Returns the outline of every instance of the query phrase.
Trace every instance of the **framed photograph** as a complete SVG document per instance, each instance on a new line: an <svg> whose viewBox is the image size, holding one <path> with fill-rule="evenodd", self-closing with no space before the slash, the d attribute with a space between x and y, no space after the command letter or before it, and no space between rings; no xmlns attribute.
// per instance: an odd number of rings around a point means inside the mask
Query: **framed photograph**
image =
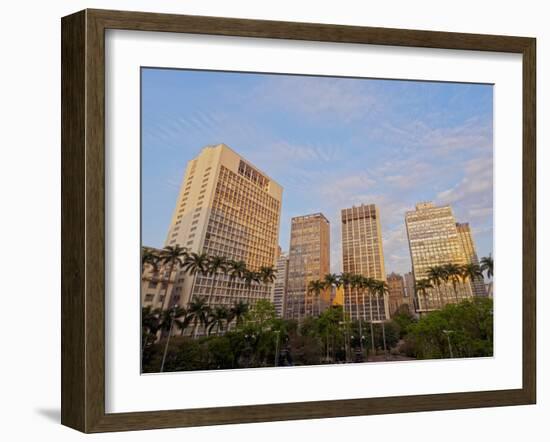
<svg viewBox="0 0 550 442"><path fill-rule="evenodd" d="M62 18L62 423L84 433L530 404L536 401L536 167L535 42L534 38L98 10L87 10Z"/></svg>

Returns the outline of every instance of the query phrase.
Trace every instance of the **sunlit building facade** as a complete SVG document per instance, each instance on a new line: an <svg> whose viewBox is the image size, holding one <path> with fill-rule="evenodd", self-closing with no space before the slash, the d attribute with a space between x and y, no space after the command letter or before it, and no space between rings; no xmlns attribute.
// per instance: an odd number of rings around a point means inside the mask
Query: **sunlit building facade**
<svg viewBox="0 0 550 442"><path fill-rule="evenodd" d="M468 263L472 264L479 265L479 261L471 229L468 223L457 223L456 225L460 242L464 251ZM485 284L483 278L481 277L474 280L470 280L471 289L476 296L486 296Z"/></svg>
<svg viewBox="0 0 550 442"><path fill-rule="evenodd" d="M458 232L454 215L450 206L436 206L430 202L416 204L416 210L406 212L405 219L414 277L415 281L429 278L429 268L451 264L463 265L468 262ZM428 289L425 294L417 294L418 310L421 313L442 308L446 304L458 302L464 299L471 298L473 294L469 283L464 284L460 280L456 285L456 294L453 285L449 282L440 282L439 287L436 283L434 289Z"/></svg>
<svg viewBox="0 0 550 442"><path fill-rule="evenodd" d="M365 204L341 210L342 243L343 263L343 272L353 274L360 275L382 281L386 281L379 210L375 204L366 205ZM389 319L389 313L388 296L367 296L366 291L350 287L346 287L344 291L344 298L343 302L344 310L350 318L377 321Z"/></svg>
<svg viewBox="0 0 550 442"><path fill-rule="evenodd" d="M319 296L308 290L309 282L316 280L323 280L324 276L330 272L330 225L328 220L321 212L309 215L301 216L292 218L291 225L287 293L284 318L300 320L304 317L317 315L329 306L330 300L330 294L328 290L323 290Z"/></svg>
<svg viewBox="0 0 550 442"><path fill-rule="evenodd" d="M282 187L226 145L220 144L203 148L198 156L188 163L164 246L180 245L190 252L205 253L212 256L223 256L230 260L244 261L248 269L256 272L263 266L274 266L277 254L282 195ZM221 274L216 276L190 275L180 271L176 278L172 299L173 304L185 305L196 297L205 298L210 305L222 305L228 307L240 300L252 304L261 299L272 300L272 286L264 284L253 284L247 287L242 280Z"/></svg>

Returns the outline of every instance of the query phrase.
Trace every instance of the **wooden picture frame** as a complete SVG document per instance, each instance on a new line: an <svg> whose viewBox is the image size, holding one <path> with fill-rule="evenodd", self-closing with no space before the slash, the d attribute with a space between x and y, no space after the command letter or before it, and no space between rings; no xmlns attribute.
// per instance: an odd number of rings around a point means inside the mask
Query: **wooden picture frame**
<svg viewBox="0 0 550 442"><path fill-rule="evenodd" d="M536 401L536 97L536 41L532 38L302 23L99 10L84 10L62 19L62 405L61 416L62 424L84 432L99 432L300 419L530 404ZM105 410L105 191L105 29L116 29L349 43L514 53L522 54L523 74L523 384L519 389L291 403L107 414Z"/></svg>

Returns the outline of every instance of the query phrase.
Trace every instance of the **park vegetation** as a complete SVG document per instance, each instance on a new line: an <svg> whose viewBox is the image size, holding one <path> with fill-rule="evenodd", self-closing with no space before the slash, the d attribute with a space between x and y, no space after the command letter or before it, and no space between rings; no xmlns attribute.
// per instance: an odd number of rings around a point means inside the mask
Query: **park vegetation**
<svg viewBox="0 0 550 442"><path fill-rule="evenodd" d="M186 306L172 305L165 309L142 308L142 372L202 370L330 364L373 361L493 356L493 307L492 298L476 297L460 302L444 305L419 317L412 314L407 305L401 306L388 321L377 321L367 317L367 322L349 319L342 306L331 306L318 315L305 317L300 322L278 317L274 306L269 300L259 300L253 305L237 299L232 306L210 306L209 293L204 297L195 297ZM162 264L167 270L169 282L171 273L179 269L190 275L200 274L210 276L213 281L222 274L241 281L249 288L256 284L272 284L276 274L272 267L264 267L257 272L246 269L246 264L204 254L188 253L180 247L166 247L159 255L147 248L142 255L142 271L148 266L156 271ZM490 279L493 274L493 262L490 256L481 260L481 265L449 266L430 269L430 279L416 281L416 296L425 296L428 289L436 290L444 283L452 283L456 294L455 282L482 277L485 271ZM364 302L370 302L384 296L388 289L385 282L350 274L328 274L323 280L311 281L307 290L319 298L323 291L336 289L341 286L352 287L364 296Z"/></svg>

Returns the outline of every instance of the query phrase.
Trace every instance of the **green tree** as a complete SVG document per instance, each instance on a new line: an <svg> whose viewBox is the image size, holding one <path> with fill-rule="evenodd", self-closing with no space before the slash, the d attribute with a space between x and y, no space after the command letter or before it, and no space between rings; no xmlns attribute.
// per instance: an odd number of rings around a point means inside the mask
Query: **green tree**
<svg viewBox="0 0 550 442"><path fill-rule="evenodd" d="M492 356L493 352L493 304L490 298L477 297L457 304L449 304L443 309L422 317L418 322L411 324L405 337L415 356L420 359L451 357L451 350L454 357L469 357Z"/></svg>

